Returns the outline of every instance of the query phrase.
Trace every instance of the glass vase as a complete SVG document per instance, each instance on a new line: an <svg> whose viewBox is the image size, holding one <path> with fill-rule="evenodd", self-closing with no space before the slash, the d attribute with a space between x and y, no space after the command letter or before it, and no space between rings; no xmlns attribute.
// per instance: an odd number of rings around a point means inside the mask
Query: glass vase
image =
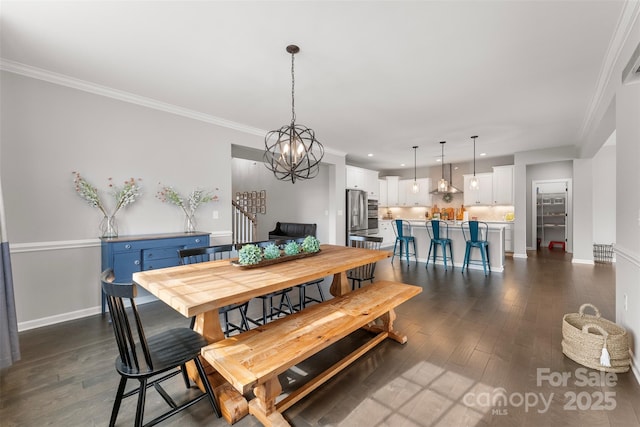
<svg viewBox="0 0 640 427"><path fill-rule="evenodd" d="M185 233L195 233L196 231L196 224L195 213L186 213L185 218L184 229Z"/></svg>
<svg viewBox="0 0 640 427"><path fill-rule="evenodd" d="M101 237L106 238L113 238L118 236L118 232L116 219L113 215L111 216L104 216L100 224Z"/></svg>

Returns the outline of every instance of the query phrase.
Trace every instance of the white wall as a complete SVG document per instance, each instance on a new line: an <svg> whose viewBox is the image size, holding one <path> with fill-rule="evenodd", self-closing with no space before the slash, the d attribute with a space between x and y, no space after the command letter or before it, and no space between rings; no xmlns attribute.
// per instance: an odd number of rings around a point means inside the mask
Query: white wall
<svg viewBox="0 0 640 427"><path fill-rule="evenodd" d="M323 243L330 242L329 215L329 172L329 165L321 165L320 171L317 177L311 180L296 181L295 185L288 181L281 181L274 179L272 172L267 169L263 163L258 161L235 158L232 161L232 171L233 193L257 190L266 190L267 202L266 215L258 214L258 235L256 240L267 240L268 232L274 229L277 221L285 222L312 223L317 223L317 237Z"/></svg>
<svg viewBox="0 0 640 427"><path fill-rule="evenodd" d="M616 178L614 171L616 171L616 145L612 145L602 147L593 159L592 177L593 199L593 239L594 243L609 244L616 242Z"/></svg>
<svg viewBox="0 0 640 427"><path fill-rule="evenodd" d="M574 211L580 213L572 216L572 227L575 232L573 233L572 246L573 257L571 262L578 263L593 263L593 189L591 183L593 174L592 159L576 159L573 163L573 174L574 178L573 182L581 184L574 186L573 191L572 200Z"/></svg>
<svg viewBox="0 0 640 427"><path fill-rule="evenodd" d="M636 378L640 379L640 311L640 190L640 119L640 83L620 87L616 93L617 114L616 125L617 142L616 149L616 179L617 183L616 200L616 321L629 330L632 339L631 349L634 355L634 367ZM638 22L638 36L636 40L640 42L640 22Z"/></svg>

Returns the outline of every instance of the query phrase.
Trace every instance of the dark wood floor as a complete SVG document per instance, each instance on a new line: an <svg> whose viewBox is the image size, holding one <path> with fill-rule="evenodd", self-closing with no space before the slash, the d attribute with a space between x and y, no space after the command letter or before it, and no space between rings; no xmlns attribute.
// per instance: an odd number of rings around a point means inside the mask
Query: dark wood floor
<svg viewBox="0 0 640 427"><path fill-rule="evenodd" d="M285 416L296 426L640 426L640 387L631 373L618 374L616 378L605 378L591 370L581 371L581 366L563 356L561 349L563 314L577 311L581 303L590 302L598 306L605 318L614 319L614 294L615 266L605 264L591 266L571 264L569 256L560 252L542 251L525 259L507 259L505 271L485 277L480 270L463 275L459 270L445 272L442 267L384 262L379 263L378 279L392 279L422 286L425 291L399 308L396 328L409 336L408 344L384 342L317 391L285 412ZM88 318L26 332L20 334L22 361L0 373L0 426L107 426L118 378L114 369L115 347L110 326L102 315ZM215 418L206 402L200 402L192 408L165 422L165 426L224 426L224 420ZM188 321L160 302L141 306L144 322L158 330L177 325L187 325ZM284 389L298 383L352 344L347 340L283 377ZM130 399L121 408L118 425L132 425L135 402ZM554 378L561 374L570 375L565 384L554 386L540 376L538 370L544 370ZM147 403L147 414L165 407L154 391L150 391ZM178 376L169 388L173 393L186 393ZM258 425L249 415L235 425L241 427ZM508 400L501 406L500 395Z"/></svg>

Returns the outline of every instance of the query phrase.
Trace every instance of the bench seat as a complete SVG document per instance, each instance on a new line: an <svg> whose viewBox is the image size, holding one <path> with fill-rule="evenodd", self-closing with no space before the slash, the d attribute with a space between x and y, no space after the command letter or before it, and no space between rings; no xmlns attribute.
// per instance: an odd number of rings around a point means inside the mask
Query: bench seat
<svg viewBox="0 0 640 427"><path fill-rule="evenodd" d="M402 343L407 339L393 330L394 308L422 291L421 287L388 281L380 281L357 290L310 307L296 313L243 333L212 344L202 349L202 355L233 387L243 394L253 390L256 397L249 404L249 411L265 425L288 425L280 413L320 385L385 338L390 337ZM298 394L290 395L276 406L275 399L281 392L278 375L360 328L367 327L377 334L363 350L358 350L344 359L349 359L339 370L332 366L330 376L321 374L322 381L314 383ZM382 325L369 325L378 318L382 318Z"/></svg>

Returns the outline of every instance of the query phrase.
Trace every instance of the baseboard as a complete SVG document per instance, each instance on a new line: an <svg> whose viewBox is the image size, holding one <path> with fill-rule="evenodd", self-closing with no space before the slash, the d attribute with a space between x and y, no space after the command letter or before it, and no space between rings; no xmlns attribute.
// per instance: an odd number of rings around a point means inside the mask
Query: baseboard
<svg viewBox="0 0 640 427"><path fill-rule="evenodd" d="M472 270L481 270L482 272L483 268L482 265L476 264L469 264L468 268ZM491 266L491 267L490 271L493 272L500 273L504 272L504 266L498 267ZM461 269L463 264L461 263L454 263L453 266L455 268ZM444 266L444 264L441 260L437 260L435 263L440 266ZM425 263L426 263L426 259L418 259L418 262ZM433 264L432 260L429 264ZM448 264L449 267L452 264Z"/></svg>
<svg viewBox="0 0 640 427"><path fill-rule="evenodd" d="M516 253L514 252L512 256L514 258L519 258L524 259L528 258L528 256L526 252L524 253Z"/></svg>
<svg viewBox="0 0 640 427"><path fill-rule="evenodd" d="M101 310L100 306L97 306L71 312L63 313L56 315L18 323L18 331L20 332L42 327L90 316L100 314Z"/></svg>
<svg viewBox="0 0 640 427"><path fill-rule="evenodd" d="M95 315L101 313L101 307L99 306L89 308L60 314L18 323L18 331L21 332L29 330L52 325L64 322L78 319ZM136 304L138 305L145 304L150 302L157 301L156 297L152 295L136 298Z"/></svg>
<svg viewBox="0 0 640 427"><path fill-rule="evenodd" d="M582 259L572 258L572 263L577 264L593 265L596 263L592 260L586 259Z"/></svg>
<svg viewBox="0 0 640 427"><path fill-rule="evenodd" d="M631 358L631 362L630 366L631 370L635 377L637 383L640 384L640 370L638 364L638 362L635 357L633 352L630 349L629 351Z"/></svg>

